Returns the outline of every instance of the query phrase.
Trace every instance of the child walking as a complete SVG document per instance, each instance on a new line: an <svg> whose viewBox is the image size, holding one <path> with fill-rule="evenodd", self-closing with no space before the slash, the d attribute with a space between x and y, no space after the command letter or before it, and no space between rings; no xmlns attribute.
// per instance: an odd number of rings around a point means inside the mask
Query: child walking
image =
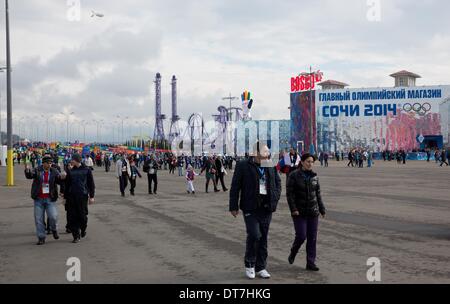
<svg viewBox="0 0 450 304"><path fill-rule="evenodd" d="M189 165L187 169L186 176L186 180L187 192L190 193L195 194L195 191L193 183L194 179L195 176L199 176L198 175L194 170L192 166L193 165Z"/></svg>

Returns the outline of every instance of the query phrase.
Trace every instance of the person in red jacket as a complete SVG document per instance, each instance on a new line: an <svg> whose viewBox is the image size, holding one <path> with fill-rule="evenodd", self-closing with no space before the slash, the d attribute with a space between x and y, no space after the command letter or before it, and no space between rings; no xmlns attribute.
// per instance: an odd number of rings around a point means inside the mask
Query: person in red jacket
<svg viewBox="0 0 450 304"><path fill-rule="evenodd" d="M57 228L58 215L57 211L56 202L58 198L58 191L57 184L62 184L66 174L61 175L55 168L52 168L52 157L44 156L42 165L34 169L30 169L29 165L25 164L25 175L27 179L31 179L33 180L31 192L31 196L34 201L34 211L36 230L38 241L37 245L41 245L45 244L46 235L45 214L46 213L54 239L59 239Z"/></svg>

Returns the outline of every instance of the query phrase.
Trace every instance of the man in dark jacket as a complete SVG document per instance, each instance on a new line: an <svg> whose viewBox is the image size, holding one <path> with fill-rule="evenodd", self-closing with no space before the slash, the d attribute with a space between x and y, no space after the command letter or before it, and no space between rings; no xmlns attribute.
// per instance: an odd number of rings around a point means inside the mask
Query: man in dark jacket
<svg viewBox="0 0 450 304"><path fill-rule="evenodd" d="M109 172L110 171L111 163L110 159L108 154L105 154L104 157L105 172Z"/></svg>
<svg viewBox="0 0 450 304"><path fill-rule="evenodd" d="M447 165L445 166L449 166L449 164L447 160L447 153L445 149L443 149L441 153L441 162L440 167L442 167L444 163L445 164Z"/></svg>
<svg viewBox="0 0 450 304"><path fill-rule="evenodd" d="M221 183L222 189L224 192L228 191L227 187L225 185L224 181L224 177L225 171L223 162L221 156L217 156L215 160L216 172L216 180L217 184Z"/></svg>
<svg viewBox="0 0 450 304"><path fill-rule="evenodd" d="M235 170L230 191L229 210L234 217L237 217L240 208L243 212L247 233L247 237L245 257L246 276L251 279L255 278L256 274L263 278L270 278L270 274L266 270L268 252L267 251L267 240L272 213L276 211L277 206L281 193L281 180L276 170L271 164L269 160L270 154L268 147L258 142L255 145L254 156L237 164Z"/></svg>
<svg viewBox="0 0 450 304"><path fill-rule="evenodd" d="M148 193L151 194L157 194L157 187L158 183L157 178L158 164L153 155L150 155L150 158L146 160L143 167L143 172L147 173L148 181ZM153 193L152 190L152 181L153 183Z"/></svg>
<svg viewBox="0 0 450 304"><path fill-rule="evenodd" d="M80 154L73 154L72 159L74 165L72 169L67 172L67 176L65 182L64 196L66 200L66 206L68 214L68 225L74 239L72 243L77 243L80 241L80 237L84 237L86 236L88 208L88 199L90 204L94 204L95 186L91 169L82 164L82 160Z"/></svg>
<svg viewBox="0 0 450 304"><path fill-rule="evenodd" d="M51 231L52 231L54 239L60 239L57 230L57 209L56 202L58 198L58 191L57 184L62 184L62 180L65 176L61 176L59 172L54 168L52 168L52 158L48 156L44 157L42 166L40 166L32 170L28 165L25 165L25 175L27 179L33 179L31 191L31 197L34 201L34 209L36 229L38 240L37 246L45 244L46 235L45 214L46 212Z"/></svg>

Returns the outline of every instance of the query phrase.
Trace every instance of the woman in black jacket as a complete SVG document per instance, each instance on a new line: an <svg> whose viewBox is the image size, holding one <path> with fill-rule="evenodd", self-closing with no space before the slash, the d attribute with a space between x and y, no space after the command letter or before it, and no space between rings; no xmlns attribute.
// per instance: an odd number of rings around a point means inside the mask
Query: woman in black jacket
<svg viewBox="0 0 450 304"><path fill-rule="evenodd" d="M317 271L320 269L315 265L316 253L316 244L318 228L318 219L320 214L325 218L326 210L321 197L319 181L317 175L312 169L315 159L311 154L304 154L301 158L300 168L290 174L287 183L287 198L294 224L296 236L288 259L290 264L294 263L295 257L304 241L307 240L306 250L307 254L307 261L306 270Z"/></svg>

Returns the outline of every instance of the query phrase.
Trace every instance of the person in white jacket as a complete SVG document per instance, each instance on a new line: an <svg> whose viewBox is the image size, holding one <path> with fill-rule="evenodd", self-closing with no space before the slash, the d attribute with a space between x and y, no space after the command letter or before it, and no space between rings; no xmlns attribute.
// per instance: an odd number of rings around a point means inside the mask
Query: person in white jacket
<svg viewBox="0 0 450 304"><path fill-rule="evenodd" d="M127 158L121 155L119 159L116 163L116 176L119 180L120 191L123 198L125 195L125 189L127 188L128 182L129 177L131 177L131 167L129 162Z"/></svg>
<svg viewBox="0 0 450 304"><path fill-rule="evenodd" d="M189 165L187 169L185 177L186 177L187 192L190 193L195 194L195 191L193 183L195 176L196 176L200 175L196 173L193 168L192 165Z"/></svg>
<svg viewBox="0 0 450 304"><path fill-rule="evenodd" d="M92 158L87 154L86 154L84 162L84 165L92 170L93 170L94 164Z"/></svg>

